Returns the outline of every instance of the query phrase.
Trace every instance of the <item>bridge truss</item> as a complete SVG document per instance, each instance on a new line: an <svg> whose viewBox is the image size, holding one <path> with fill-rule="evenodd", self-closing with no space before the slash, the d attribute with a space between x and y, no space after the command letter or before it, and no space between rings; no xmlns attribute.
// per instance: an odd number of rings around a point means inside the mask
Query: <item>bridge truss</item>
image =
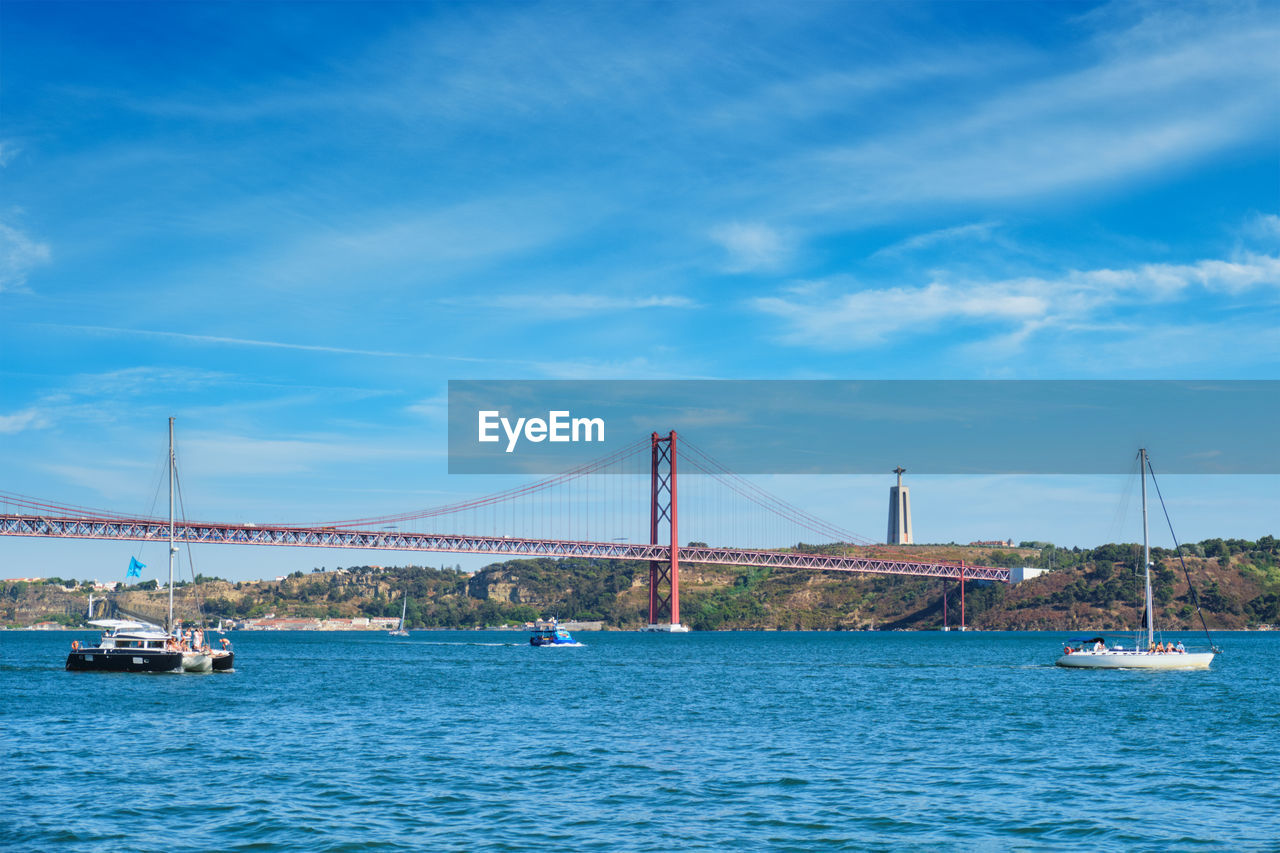
<svg viewBox="0 0 1280 853"><path fill-rule="evenodd" d="M508 537L434 534L397 531L175 522L175 540L189 544L197 543L486 554L520 557L571 557L649 561L672 564L671 544L642 544ZM1009 569L947 562L908 561L871 556L850 556L713 547L678 546L678 559L688 563L921 576L937 578L1009 582ZM106 540L168 541L168 521L147 519L69 517L7 514L0 516L0 535Z"/></svg>

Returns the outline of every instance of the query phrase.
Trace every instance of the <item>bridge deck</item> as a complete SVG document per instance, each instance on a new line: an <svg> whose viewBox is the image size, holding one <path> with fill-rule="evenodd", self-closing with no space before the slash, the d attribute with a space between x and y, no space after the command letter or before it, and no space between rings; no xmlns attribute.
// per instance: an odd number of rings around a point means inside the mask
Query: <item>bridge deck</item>
<svg viewBox="0 0 1280 853"><path fill-rule="evenodd" d="M669 561L670 546L510 537L428 534L397 531L243 525L179 522L175 524L175 538L186 543L228 544L489 554L511 556L579 557L610 559ZM891 559L713 547L679 548L681 562L953 578L1009 582L1010 574L1007 568L962 565L956 563L904 561ZM0 535L83 539L168 541L168 523L162 520L47 516L0 514Z"/></svg>

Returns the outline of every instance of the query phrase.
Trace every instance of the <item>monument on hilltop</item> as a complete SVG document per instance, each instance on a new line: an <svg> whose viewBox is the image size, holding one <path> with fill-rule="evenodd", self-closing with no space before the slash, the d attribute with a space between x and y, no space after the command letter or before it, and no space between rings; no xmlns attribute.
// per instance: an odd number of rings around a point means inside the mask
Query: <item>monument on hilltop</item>
<svg viewBox="0 0 1280 853"><path fill-rule="evenodd" d="M893 470L897 475L897 485L890 487L887 544L913 544L913 539L909 492L909 488L902 485L902 474L907 470L899 466Z"/></svg>

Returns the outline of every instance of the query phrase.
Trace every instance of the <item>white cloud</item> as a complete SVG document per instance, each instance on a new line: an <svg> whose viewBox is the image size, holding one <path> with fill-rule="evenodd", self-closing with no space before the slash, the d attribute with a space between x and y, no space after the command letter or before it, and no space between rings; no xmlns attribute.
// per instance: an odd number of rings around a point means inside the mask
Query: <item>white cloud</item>
<svg viewBox="0 0 1280 853"><path fill-rule="evenodd" d="M870 206L1026 198L1052 192L1077 192L1092 185L1137 180L1233 146L1262 141L1275 131L1274 90L1280 71L1280 53L1273 49L1280 35L1274 16L1205 11L1196 27L1164 28L1161 37L1149 36L1160 24L1145 20L1126 32L1104 31L1091 46L1091 63L1045 75L1028 74L1027 81L984 92L977 100L957 99L949 113L929 107L893 132L830 147L794 164L788 177L816 209L866 209Z"/></svg>
<svg viewBox="0 0 1280 853"><path fill-rule="evenodd" d="M440 457L444 452L429 449L420 443L399 447L385 442L371 442L364 438L336 438L264 439L247 436L219 434L196 434L185 437L183 444L187 473L200 480L232 476L294 474L332 469L336 464L356 462L367 463L378 460L418 459Z"/></svg>
<svg viewBox="0 0 1280 853"><path fill-rule="evenodd" d="M28 274L37 267L50 261L51 254L49 244L36 241L24 232L0 222L0 292L25 288Z"/></svg>
<svg viewBox="0 0 1280 853"><path fill-rule="evenodd" d="M713 228L709 236L727 252L726 269L735 273L777 269L786 261L791 252L789 241L779 230L760 223L740 223L734 222Z"/></svg>
<svg viewBox="0 0 1280 853"><path fill-rule="evenodd" d="M450 305L473 305L487 309L495 308L547 317L566 318L579 317L592 314L621 312L657 308L697 308L697 304L687 297L676 295L624 296L587 293L529 293L497 295L473 299L441 299L440 303Z"/></svg>
<svg viewBox="0 0 1280 853"><path fill-rule="evenodd" d="M1252 217L1245 222L1241 230L1244 235L1256 242L1264 242L1268 244L1274 244L1280 241L1280 216L1273 214L1259 214Z"/></svg>
<svg viewBox="0 0 1280 853"><path fill-rule="evenodd" d="M406 411L425 420L444 422L447 416L448 404L448 398L446 394L437 394L437 395L421 399L406 406Z"/></svg>
<svg viewBox="0 0 1280 853"><path fill-rule="evenodd" d="M48 419L43 413L33 407L7 415L0 415L0 434L15 434L28 429L39 429L48 425Z"/></svg>
<svg viewBox="0 0 1280 853"><path fill-rule="evenodd" d="M898 332L931 328L948 319L981 322L1030 320L1043 315L1048 307L1039 288L1009 282L964 288L936 283L916 288L902 287L846 293L835 298L814 302L802 302L776 297L762 297L752 301L755 308L785 320L789 327L783 341L829 349L852 349L880 344Z"/></svg>
<svg viewBox="0 0 1280 853"><path fill-rule="evenodd" d="M663 364L657 364L642 355L628 359L606 360L578 360L570 359L542 362L531 365L543 376L553 379L635 379L680 378L684 376L679 367L674 368Z"/></svg>
<svg viewBox="0 0 1280 853"><path fill-rule="evenodd" d="M162 338L188 341L194 343L259 348L294 350L342 355L353 355L392 358L421 359L436 359L469 362L499 362L505 360L463 356L362 349L233 337L152 330L61 324L48 324L61 328L110 335Z"/></svg>
<svg viewBox="0 0 1280 853"><path fill-rule="evenodd" d="M871 257L878 257L898 255L950 242L968 240L986 241L990 240L994 231L1001 225L997 221L988 221L955 226L915 235L876 251Z"/></svg>
<svg viewBox="0 0 1280 853"><path fill-rule="evenodd" d="M1045 327L1094 321L1097 313L1114 306L1167 303L1181 299L1197 290L1216 295L1237 295L1261 286L1280 293L1280 256L1247 254L1234 261L1204 260L1191 264L1149 264L1133 268L1073 271L1054 279L1032 277L997 281L957 283L933 282L924 285L847 291L838 295L806 299L794 295L757 298L751 303L755 309L783 319L788 327L782 339L790 343L835 350L861 349L881 343L897 333L927 334L945 324L976 326L1000 324L1005 342L1016 346Z"/></svg>

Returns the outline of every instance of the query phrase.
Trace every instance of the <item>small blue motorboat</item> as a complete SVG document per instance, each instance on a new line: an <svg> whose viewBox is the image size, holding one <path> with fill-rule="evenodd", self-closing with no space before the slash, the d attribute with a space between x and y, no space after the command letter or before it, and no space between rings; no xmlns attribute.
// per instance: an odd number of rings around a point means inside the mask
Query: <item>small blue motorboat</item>
<svg viewBox="0 0 1280 853"><path fill-rule="evenodd" d="M548 620L535 622L530 638L530 645L535 646L581 646L567 630L559 625L556 618Z"/></svg>

